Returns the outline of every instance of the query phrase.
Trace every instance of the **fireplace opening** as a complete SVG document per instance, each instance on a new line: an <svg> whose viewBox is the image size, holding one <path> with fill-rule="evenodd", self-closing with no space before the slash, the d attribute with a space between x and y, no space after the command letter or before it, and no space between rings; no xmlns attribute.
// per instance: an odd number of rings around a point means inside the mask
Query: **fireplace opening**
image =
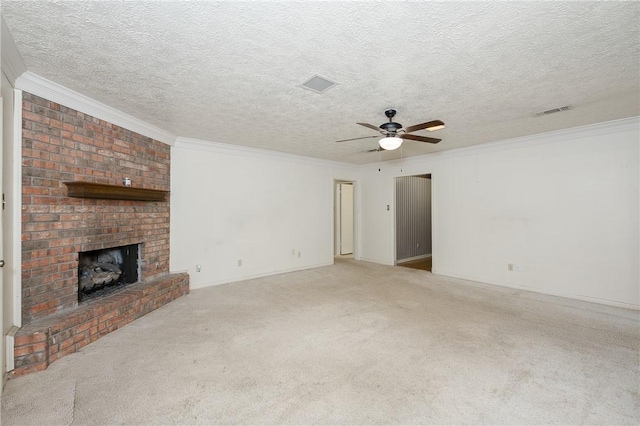
<svg viewBox="0 0 640 426"><path fill-rule="evenodd" d="M111 294L130 284L138 282L140 273L139 250L139 244L129 245L79 253L78 288L78 302L83 303Z"/></svg>

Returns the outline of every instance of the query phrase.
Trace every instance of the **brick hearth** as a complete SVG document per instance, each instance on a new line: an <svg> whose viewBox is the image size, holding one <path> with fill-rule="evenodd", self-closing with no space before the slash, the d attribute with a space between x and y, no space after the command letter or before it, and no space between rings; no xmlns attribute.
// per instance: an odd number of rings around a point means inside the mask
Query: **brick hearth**
<svg viewBox="0 0 640 426"><path fill-rule="evenodd" d="M83 182L120 185L125 177L130 178L133 187L165 191L170 191L170 147L163 143L50 101L25 92L23 96L22 197L22 312L23 328L17 333L15 350L16 366L15 375L41 369L62 356L72 352L188 291L188 278L186 274L169 275L169 245L170 201L141 201L76 198L68 196L68 187L62 182ZM140 243L141 257L141 282L102 300L78 306L78 252Z"/></svg>
<svg viewBox="0 0 640 426"><path fill-rule="evenodd" d="M88 344L113 331L139 318L169 302L189 292L188 275L183 273L165 276L147 283L138 283L129 286L121 292L105 297L72 310L64 311L21 328L15 337L15 369L10 373L12 377L46 369L48 365L60 358L75 352Z"/></svg>

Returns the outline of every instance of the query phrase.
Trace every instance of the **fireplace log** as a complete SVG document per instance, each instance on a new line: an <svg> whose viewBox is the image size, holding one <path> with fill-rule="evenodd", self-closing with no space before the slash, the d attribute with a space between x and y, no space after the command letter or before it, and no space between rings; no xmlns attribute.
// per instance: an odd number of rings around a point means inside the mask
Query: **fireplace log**
<svg viewBox="0 0 640 426"><path fill-rule="evenodd" d="M80 290L85 292L91 290L95 287L99 288L112 282L117 281L122 273L121 269L117 266L111 263L95 262L91 262L82 266L80 281Z"/></svg>

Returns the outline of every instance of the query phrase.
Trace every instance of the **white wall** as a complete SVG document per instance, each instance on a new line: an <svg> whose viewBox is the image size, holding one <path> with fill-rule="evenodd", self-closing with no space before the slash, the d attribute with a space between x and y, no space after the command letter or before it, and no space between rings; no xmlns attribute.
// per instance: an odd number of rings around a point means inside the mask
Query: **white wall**
<svg viewBox="0 0 640 426"><path fill-rule="evenodd" d="M195 288L333 263L334 225L334 179L358 180L358 167L259 150L190 140L179 139L172 149L171 178L171 271L186 270L190 273L191 288ZM195 272L198 264L203 266L201 272ZM238 259L242 259L242 266L238 266Z"/></svg>
<svg viewBox="0 0 640 426"><path fill-rule="evenodd" d="M432 173L433 201L433 273L627 307L640 307L639 146L639 119L629 119L408 159L358 167L256 150L179 139L172 151L171 270L188 270L193 288L328 264L333 262L333 179L358 181L358 231L357 250L361 259L390 265L394 264L394 180L396 176ZM508 263L520 265L520 272L508 272ZM202 265L202 272L194 271L197 264Z"/></svg>
<svg viewBox="0 0 640 426"><path fill-rule="evenodd" d="M393 264L393 215L386 208L386 204L393 204L393 180L395 176L431 173L433 197L433 267L434 273L628 307L640 307L639 224L639 120L635 118L447 152L366 167L361 178L362 227L361 258L385 264ZM507 272L507 263L520 264L521 272Z"/></svg>
<svg viewBox="0 0 640 426"><path fill-rule="evenodd" d="M361 260L379 263L387 265L394 265L395 252L394 247L395 242L394 233L395 224L394 219L394 175L391 169L399 171L399 167L392 167L388 169L386 164L380 165L370 165L362 167L361 181L359 182L360 194L360 211L359 215L360 231L360 247L359 256Z"/></svg>

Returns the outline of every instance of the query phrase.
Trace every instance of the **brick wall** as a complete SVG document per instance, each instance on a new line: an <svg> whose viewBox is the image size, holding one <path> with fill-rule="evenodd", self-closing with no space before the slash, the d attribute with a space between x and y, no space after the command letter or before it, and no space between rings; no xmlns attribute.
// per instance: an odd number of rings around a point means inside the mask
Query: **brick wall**
<svg viewBox="0 0 640 426"><path fill-rule="evenodd" d="M142 243L142 277L145 282L169 273L169 202L154 202L86 199L68 197L64 181L81 181L120 185L124 176L132 179L132 186L169 191L170 187L170 149L168 145L28 93L23 93L22 203L22 317L24 326L60 311L77 306L78 252L131 244Z"/></svg>

